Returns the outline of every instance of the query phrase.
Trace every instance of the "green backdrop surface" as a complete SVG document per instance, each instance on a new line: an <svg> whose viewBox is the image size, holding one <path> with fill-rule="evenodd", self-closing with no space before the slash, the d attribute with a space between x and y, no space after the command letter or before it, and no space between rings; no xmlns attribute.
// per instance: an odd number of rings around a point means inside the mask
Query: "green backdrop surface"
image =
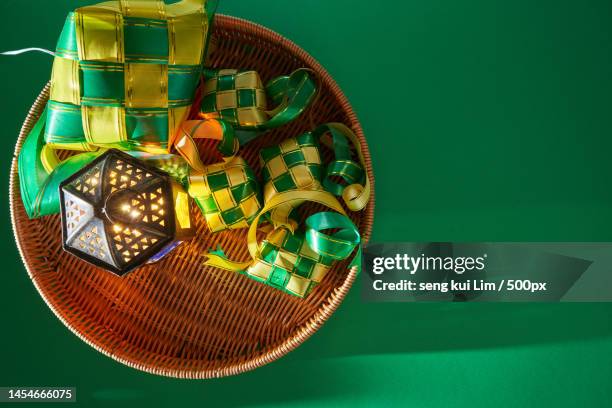
<svg viewBox="0 0 612 408"><path fill-rule="evenodd" d="M612 4L607 0L511 0L412 0L408 1L312 0L301 2L274 0L221 0L220 12L246 18L265 25L300 44L329 70L351 101L365 129L372 153L376 180L376 214L372 241L612 241L612 100ZM99 354L65 329L37 294L20 261L10 227L8 200L2 202L0 288L0 386L75 386L82 406L259 406L564 407L610 407L612 403L612 304L363 304L355 287L339 310L315 336L290 355L263 368L235 377L205 381L183 381L152 376L123 366ZM0 177L6 192L13 145L26 112L50 74L51 58L40 53L0 59L0 87L4 149L0 149ZM36 46L52 49L67 11L92 1L47 0L5 0L0 3L0 49L12 49Z"/></svg>

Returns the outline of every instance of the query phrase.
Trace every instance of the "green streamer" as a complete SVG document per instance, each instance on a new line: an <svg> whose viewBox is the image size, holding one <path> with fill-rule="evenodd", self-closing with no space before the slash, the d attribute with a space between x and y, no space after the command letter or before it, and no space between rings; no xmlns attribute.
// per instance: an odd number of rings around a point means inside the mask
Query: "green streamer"
<svg viewBox="0 0 612 408"><path fill-rule="evenodd" d="M283 108L276 112L272 118L262 126L265 129L271 129L279 127L288 123L298 117L308 106L316 93L316 85L312 75L312 71L308 69L298 69L289 76L277 78L269 83L266 87L266 93L271 96L273 104L280 104Z"/></svg>
<svg viewBox="0 0 612 408"><path fill-rule="evenodd" d="M45 110L24 141L18 159L18 169L21 197L28 217L35 218L60 212L59 193L59 186L63 181L95 159L101 153L97 152L82 153L71 157L63 162L48 174L42 163L41 157L44 145L44 130L47 115Z"/></svg>
<svg viewBox="0 0 612 408"><path fill-rule="evenodd" d="M324 123L312 132L319 139L329 132L331 135L331 143L334 153L334 160L327 165L323 179L323 187L329 192L337 196L341 196L346 186L351 184L360 183L364 180L365 174L364 170L358 163L353 160L348 139L336 128ZM339 177L345 182L343 184L334 181L334 177Z"/></svg>
<svg viewBox="0 0 612 408"><path fill-rule="evenodd" d="M330 258L334 260L341 260L346 259L360 242L360 236L358 230L349 218L341 214L333 212L319 212L307 218L305 222L306 228L306 239L309 245L314 251L322 256ZM340 230L330 235L325 234L321 231L328 229L338 229Z"/></svg>

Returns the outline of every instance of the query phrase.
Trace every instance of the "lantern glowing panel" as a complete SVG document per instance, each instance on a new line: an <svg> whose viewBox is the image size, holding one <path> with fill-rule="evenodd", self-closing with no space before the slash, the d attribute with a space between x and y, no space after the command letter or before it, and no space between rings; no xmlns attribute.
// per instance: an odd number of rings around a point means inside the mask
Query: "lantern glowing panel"
<svg viewBox="0 0 612 408"><path fill-rule="evenodd" d="M60 186L63 244L65 250L95 265L106 269L118 275L123 275L142 264L159 260L182 242L195 234L189 208L189 200L185 191L168 174L148 166L141 161L112 148L84 168L63 182Z"/></svg>

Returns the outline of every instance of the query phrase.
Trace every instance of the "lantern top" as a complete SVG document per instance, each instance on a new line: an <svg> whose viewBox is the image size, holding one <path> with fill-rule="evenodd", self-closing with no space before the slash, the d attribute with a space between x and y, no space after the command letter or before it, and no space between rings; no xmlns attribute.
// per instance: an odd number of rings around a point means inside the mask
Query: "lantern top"
<svg viewBox="0 0 612 408"><path fill-rule="evenodd" d="M175 237L175 224L172 181L166 173L148 166L141 161L116 149L110 149L88 165L60 184L63 246L65 250L95 265L109 270L118 275L122 275L139 266L164 249Z"/></svg>

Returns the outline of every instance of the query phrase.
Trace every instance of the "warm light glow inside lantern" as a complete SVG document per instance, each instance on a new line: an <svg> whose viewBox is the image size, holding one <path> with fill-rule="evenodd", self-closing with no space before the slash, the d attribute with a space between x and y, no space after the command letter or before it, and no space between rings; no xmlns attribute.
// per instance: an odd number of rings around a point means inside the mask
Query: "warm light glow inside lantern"
<svg viewBox="0 0 612 408"><path fill-rule="evenodd" d="M190 215L188 194L169 175L146 165L141 161L112 148L60 185L63 243L65 250L87 261L121 276L142 264L159 260L182 242L194 235L193 223Z"/></svg>

